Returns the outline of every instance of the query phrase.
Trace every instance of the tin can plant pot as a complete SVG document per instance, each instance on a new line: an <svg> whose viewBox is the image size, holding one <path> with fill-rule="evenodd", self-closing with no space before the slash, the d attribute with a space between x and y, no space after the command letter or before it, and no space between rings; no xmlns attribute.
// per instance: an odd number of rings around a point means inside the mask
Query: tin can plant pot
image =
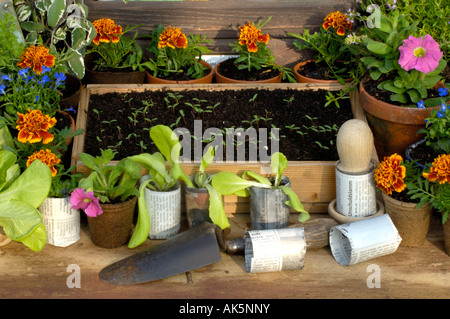
<svg viewBox="0 0 450 319"><path fill-rule="evenodd" d="M180 183L177 183L173 188L167 191L157 191L146 188L144 194L146 206L150 217L150 226L149 239L167 239L176 235L179 231L181 227L181 190ZM144 175L143 180L147 179Z"/></svg>
<svg viewBox="0 0 450 319"><path fill-rule="evenodd" d="M106 204L100 204L103 211L104 212L96 217L87 217L92 242L96 245L103 248L117 248L127 243L131 236L134 215L137 199L136 195L130 199L122 203Z"/></svg>
<svg viewBox="0 0 450 319"><path fill-rule="evenodd" d="M254 230L277 229L284 228L289 225L290 207L285 203L288 201L288 197L281 189L267 188L252 187L249 189L250 193L250 209L251 229ZM287 177L283 177L281 184L285 186L290 186L290 181Z"/></svg>
<svg viewBox="0 0 450 319"><path fill-rule="evenodd" d="M383 193L383 197L386 213L390 216L402 239L401 245L408 247L416 247L423 244L427 236L430 224L431 208L429 204L417 209L415 203L410 203L397 200Z"/></svg>

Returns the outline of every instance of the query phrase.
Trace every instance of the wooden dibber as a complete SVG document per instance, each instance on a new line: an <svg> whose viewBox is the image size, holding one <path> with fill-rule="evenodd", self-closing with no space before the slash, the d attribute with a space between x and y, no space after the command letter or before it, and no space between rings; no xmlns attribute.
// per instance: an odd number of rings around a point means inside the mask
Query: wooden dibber
<svg viewBox="0 0 450 319"><path fill-rule="evenodd" d="M352 119L345 122L338 131L336 143L338 154L340 159L339 168L341 171L351 173L358 173L367 171L370 169L374 142L372 133L368 125L364 121L356 119Z"/></svg>

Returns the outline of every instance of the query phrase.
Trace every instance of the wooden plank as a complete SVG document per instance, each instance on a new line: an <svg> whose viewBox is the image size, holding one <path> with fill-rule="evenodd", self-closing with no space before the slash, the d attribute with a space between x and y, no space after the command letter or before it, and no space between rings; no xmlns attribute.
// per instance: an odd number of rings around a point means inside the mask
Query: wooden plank
<svg viewBox="0 0 450 319"><path fill-rule="evenodd" d="M419 247L409 248L400 246L395 253L351 266L341 266L336 262L331 253L330 247L307 251L304 270L251 274L246 272L244 256L230 256L221 251L221 262L157 281L132 286L117 286L106 283L99 279L98 274L104 267L142 251L161 242L148 240L141 246L131 250L125 246L113 249L100 248L92 244L84 217L82 220L81 241L65 248L46 245L40 253L33 252L21 244L14 242L0 248L0 298L9 299L55 298L62 299L69 298L100 299L106 298L159 299L204 299L205 304L207 299L261 299L333 299L337 298L350 299L420 298L429 299L448 299L450 264L450 258L444 252L442 227L439 216L433 215L431 228L425 243ZM227 238L236 238L242 236L248 223L248 214L236 214L230 219L232 231ZM367 283L372 272L370 265L378 265L380 272L380 288L368 288ZM73 274L70 265L79 266L81 288L69 288L66 281L73 282L69 276ZM294 222L296 216L290 216ZM321 218L326 216L316 215Z"/></svg>

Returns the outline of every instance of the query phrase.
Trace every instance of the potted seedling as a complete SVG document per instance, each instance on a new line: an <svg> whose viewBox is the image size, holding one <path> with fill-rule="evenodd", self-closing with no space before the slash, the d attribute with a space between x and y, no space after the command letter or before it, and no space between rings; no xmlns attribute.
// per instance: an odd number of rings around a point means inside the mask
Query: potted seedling
<svg viewBox="0 0 450 319"><path fill-rule="evenodd" d="M222 196L212 187L211 182L213 175L207 174L206 169L214 159L214 148L210 146L203 156L197 173L191 177L192 183L194 185L186 185L185 190L186 212L187 218L190 226L194 226L198 223L205 221L210 221L217 225L222 229L229 227L229 223L225 214L222 201Z"/></svg>
<svg viewBox="0 0 450 319"><path fill-rule="evenodd" d="M289 225L289 220L290 206L300 213L298 220L303 223L309 219L309 214L304 208L297 195L292 189L288 177L281 175L287 166L288 162L285 156L279 152L275 152L271 157L271 168L274 176L268 178L260 175L252 171L245 171L241 177L229 172L221 172L215 175L212 180L212 185L216 191L223 195L236 195L242 197L246 197L250 196L250 211L252 224L251 229L264 229L283 228Z"/></svg>

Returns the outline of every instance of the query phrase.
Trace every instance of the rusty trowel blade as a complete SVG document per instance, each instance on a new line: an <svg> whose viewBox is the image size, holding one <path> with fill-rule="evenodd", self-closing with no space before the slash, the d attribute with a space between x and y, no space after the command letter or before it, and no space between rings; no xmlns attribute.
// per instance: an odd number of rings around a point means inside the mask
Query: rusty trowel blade
<svg viewBox="0 0 450 319"><path fill-rule="evenodd" d="M205 222L181 233L157 245L151 247L147 250L119 261L104 268L99 274L100 279L111 284L124 285L143 283L165 278L202 267L217 262L221 260L221 257L215 233L215 228L214 224Z"/></svg>

